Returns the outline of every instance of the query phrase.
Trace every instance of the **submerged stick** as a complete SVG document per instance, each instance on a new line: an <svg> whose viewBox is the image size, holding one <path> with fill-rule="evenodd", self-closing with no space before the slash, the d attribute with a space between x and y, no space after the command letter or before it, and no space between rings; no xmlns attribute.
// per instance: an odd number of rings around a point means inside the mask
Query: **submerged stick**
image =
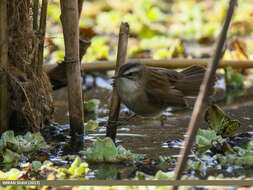
<svg viewBox="0 0 253 190"><path fill-rule="evenodd" d="M82 148L83 142L84 129L83 124L83 109L82 100L81 77L79 57L79 30L78 25L79 21L78 2L77 0L67 1L69 0L60 0L61 8L61 21L63 26L63 30L65 46L65 60L68 85L68 95L69 117L70 127L71 141L72 147L77 150Z"/></svg>
<svg viewBox="0 0 253 190"><path fill-rule="evenodd" d="M109 115L108 124L106 131L106 136L110 137L115 143L116 134L117 130L115 123L118 119L120 108L120 100L115 88L113 88L111 102ZM126 60L127 51L128 37L129 31L129 27L128 23L121 23L120 28L118 46L117 58L116 65L115 74L117 74L119 70L120 66L124 64Z"/></svg>
<svg viewBox="0 0 253 190"><path fill-rule="evenodd" d="M215 77L215 73L222 55L222 51L226 38L227 33L230 23L234 10L236 4L236 0L230 0L230 2L229 6L225 20L216 48L214 56L212 62L208 66L208 68L205 74L204 79L201 85L199 94L196 101L192 115L191 120L189 124L187 134L184 141L185 141L184 148L182 148L180 152L180 156L178 159L175 172L175 180L179 180L180 179L189 155L192 146L196 136L198 130L200 125L200 122L203 118L204 110L207 104L208 89L211 87L211 83L214 77ZM173 189L177 189L177 185L176 187L175 185Z"/></svg>
<svg viewBox="0 0 253 190"><path fill-rule="evenodd" d="M8 65L8 37L7 33L8 29L7 22L7 0L2 0L0 4L0 53L0 68L4 68L0 70L0 134L8 129L7 115L8 111L7 103L8 101L7 80L6 71L3 69L6 69Z"/></svg>

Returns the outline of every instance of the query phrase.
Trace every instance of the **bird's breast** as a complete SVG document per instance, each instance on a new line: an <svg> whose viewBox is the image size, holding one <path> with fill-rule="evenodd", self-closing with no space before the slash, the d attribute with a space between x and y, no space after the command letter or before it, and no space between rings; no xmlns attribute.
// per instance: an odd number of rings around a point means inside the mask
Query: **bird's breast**
<svg viewBox="0 0 253 190"><path fill-rule="evenodd" d="M132 107L133 102L135 102L138 97L139 96L141 91L139 85L135 82L131 80L125 78L121 78L116 81L116 86L118 94L123 103L127 105L128 107Z"/></svg>
<svg viewBox="0 0 253 190"><path fill-rule="evenodd" d="M135 82L128 79L122 78L123 79L119 79L115 82L116 86L117 92L121 100L129 109L138 114L144 116L149 116L158 114L165 109L159 106L150 104L150 103L146 94L142 86L141 86Z"/></svg>

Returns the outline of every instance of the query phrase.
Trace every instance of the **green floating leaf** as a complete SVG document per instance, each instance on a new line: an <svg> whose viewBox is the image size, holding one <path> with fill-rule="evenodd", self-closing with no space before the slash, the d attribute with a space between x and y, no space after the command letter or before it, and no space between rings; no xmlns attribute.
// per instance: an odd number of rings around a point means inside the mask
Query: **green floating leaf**
<svg viewBox="0 0 253 190"><path fill-rule="evenodd" d="M22 173L21 171L15 168L10 169L8 172L5 173L1 171L0 172L0 180L17 180L18 178Z"/></svg>
<svg viewBox="0 0 253 190"><path fill-rule="evenodd" d="M116 158L118 153L117 149L115 145L111 139L112 138L105 138L103 141L103 156L105 161L108 162L114 162L118 159Z"/></svg>
<svg viewBox="0 0 253 190"><path fill-rule="evenodd" d="M217 136L215 131L209 130L199 130L196 138L196 143L198 147L198 149L200 153L204 152L209 149L213 146L212 143L213 141L218 139L218 136Z"/></svg>
<svg viewBox="0 0 253 190"><path fill-rule="evenodd" d="M110 10L112 11L105 12L101 12L97 17L97 26L101 31L109 33L116 33L116 29L119 28L122 16L123 16L121 12L117 10ZM108 27L109 26L111 27Z"/></svg>
<svg viewBox="0 0 253 190"><path fill-rule="evenodd" d="M49 19L55 22L59 22L60 24L60 13L61 15L60 9L57 3L51 3L49 7L48 5L47 15L48 14Z"/></svg>
<svg viewBox="0 0 253 190"><path fill-rule="evenodd" d="M75 169L79 167L81 163L81 158L78 156L77 156L73 163L71 165L69 169L69 172L72 174L74 174Z"/></svg>
<svg viewBox="0 0 253 190"><path fill-rule="evenodd" d="M117 154L117 159L124 161L125 160L134 160L132 159L137 160L141 160L137 157L140 156L142 157L143 156L139 154L135 154L131 153L131 151L125 149L123 146L119 145L117 148L118 156Z"/></svg>
<svg viewBox="0 0 253 190"><path fill-rule="evenodd" d="M56 60L64 60L64 55L65 55L63 50L57 50L53 52L52 55Z"/></svg>
<svg viewBox="0 0 253 190"><path fill-rule="evenodd" d="M86 53L84 57L85 57L86 60L103 60L108 58L109 54L110 47L107 44L107 39L103 37L99 37L97 36L92 38L91 46L88 48Z"/></svg>
<svg viewBox="0 0 253 190"><path fill-rule="evenodd" d="M21 136L21 135L15 137L13 131L7 131L2 134L1 141L2 149L5 147L13 151L18 153L29 152L40 149L47 149L49 146L44 143L44 140L42 136L38 133L33 134L29 132L27 132L25 136Z"/></svg>
<svg viewBox="0 0 253 190"><path fill-rule="evenodd" d="M162 21L165 17L160 9L156 7L153 7L147 11L147 16L149 20L150 18L150 21Z"/></svg>
<svg viewBox="0 0 253 190"><path fill-rule="evenodd" d="M18 161L20 156L20 155L8 149L7 148L3 154L3 163L11 163L15 165Z"/></svg>
<svg viewBox="0 0 253 190"><path fill-rule="evenodd" d="M85 121L91 120L95 120L97 117L98 113L98 109L100 102L100 100L96 99L92 99L88 101L85 101L83 104L84 111Z"/></svg>
<svg viewBox="0 0 253 190"><path fill-rule="evenodd" d="M31 132L27 132L24 136L24 139L28 141L29 142L33 142L33 136Z"/></svg>
<svg viewBox="0 0 253 190"><path fill-rule="evenodd" d="M68 169L64 168L59 168L57 169L58 173L56 175L57 178L60 179L67 179L71 174Z"/></svg>
<svg viewBox="0 0 253 190"><path fill-rule="evenodd" d="M111 166L109 170L108 167L105 167L105 169L102 165L102 167L97 169L94 175L96 176L94 177L98 180L113 180L117 179L117 176L119 172L119 169L112 166L112 168Z"/></svg>
<svg viewBox="0 0 253 190"><path fill-rule="evenodd" d="M89 120L88 122L84 127L84 128L86 132L95 131L98 127L98 122L97 121Z"/></svg>
<svg viewBox="0 0 253 190"><path fill-rule="evenodd" d="M1 138L3 142L4 146L6 146L7 142L11 142L15 143L16 141L14 136L14 132L12 131L6 131L2 134Z"/></svg>
<svg viewBox="0 0 253 190"><path fill-rule="evenodd" d="M53 163L51 161L47 160L44 161L42 166L45 167L53 166Z"/></svg>
<svg viewBox="0 0 253 190"><path fill-rule="evenodd" d="M227 166L234 165L232 166L238 165L236 166L251 167L253 166L253 152L251 151L246 151L245 153L241 155L235 154L231 154L224 156L219 154L217 157L217 158L222 165Z"/></svg>
<svg viewBox="0 0 253 190"><path fill-rule="evenodd" d="M143 49L147 49L156 51L160 49L167 49L172 46L176 46L180 41L178 40L174 40L170 38L160 35L154 35L150 37L152 38L145 38L141 40L140 45L140 47L143 51ZM145 30L145 35L147 35L146 32Z"/></svg>
<svg viewBox="0 0 253 190"><path fill-rule="evenodd" d="M141 31L142 27L143 24L139 22L139 18L137 17L138 16L131 13L127 13L127 15L126 13L122 19L123 21L128 23L131 29L131 31L129 32L137 34Z"/></svg>
<svg viewBox="0 0 253 190"><path fill-rule="evenodd" d="M92 99L88 101L85 101L83 104L84 111L89 112L96 112L100 103L100 100L96 99Z"/></svg>
<svg viewBox="0 0 253 190"><path fill-rule="evenodd" d="M173 53L173 52L166 48L161 48L163 49L158 49L155 53L154 55L154 59L158 59L171 58Z"/></svg>
<svg viewBox="0 0 253 190"><path fill-rule="evenodd" d="M89 148L85 151L80 151L80 153L85 155L88 162L102 162L115 163L119 162L128 161L130 160L133 161L135 157L135 154L132 153L121 146L116 147L111 138L107 137L103 139L98 138L94 143L92 148Z"/></svg>
<svg viewBox="0 0 253 190"><path fill-rule="evenodd" d="M39 169L42 165L43 164L39 161L33 161L32 163L32 167L35 169Z"/></svg>
<svg viewBox="0 0 253 190"><path fill-rule="evenodd" d="M5 172L4 174L4 172L0 170L0 180L6 180L8 178L6 174Z"/></svg>
<svg viewBox="0 0 253 190"><path fill-rule="evenodd" d="M160 170L156 173L155 178L155 179L160 180L173 180L174 176L174 172L173 171L169 172L164 172Z"/></svg>
<svg viewBox="0 0 253 190"><path fill-rule="evenodd" d="M206 118L209 125L211 129L216 130L214 131L218 134L216 135L220 135L223 137L233 137L236 131L240 125L240 122L237 120L231 120L231 118L225 113L224 113L222 109L216 105L211 105L213 106L209 108L207 112Z"/></svg>
<svg viewBox="0 0 253 190"><path fill-rule="evenodd" d="M187 170L193 170L200 175L204 176L205 174L204 175L205 171L205 161L201 160L195 160L197 161L193 160L195 161L191 160L188 160L187 163Z"/></svg>
<svg viewBox="0 0 253 190"><path fill-rule="evenodd" d="M238 88L243 87L244 83L244 79L243 75L239 73L232 69L232 66L231 68L230 66L225 68L225 78L226 86L229 87L236 88L236 87Z"/></svg>
<svg viewBox="0 0 253 190"><path fill-rule="evenodd" d="M69 169L68 170L69 173L72 174L72 177L78 177L83 175L88 172L88 164L86 162L82 162L81 158L78 156L77 156L73 163L71 165Z"/></svg>

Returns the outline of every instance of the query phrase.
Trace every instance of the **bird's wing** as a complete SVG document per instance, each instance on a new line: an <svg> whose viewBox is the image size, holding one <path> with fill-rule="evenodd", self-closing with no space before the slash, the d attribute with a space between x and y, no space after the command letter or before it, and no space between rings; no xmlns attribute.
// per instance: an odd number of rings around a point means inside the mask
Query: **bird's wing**
<svg viewBox="0 0 253 190"><path fill-rule="evenodd" d="M165 69L160 70L162 69L159 68L159 72L158 73L158 69L151 68L150 72L146 72L151 76L146 76L146 82L148 82L144 85L146 89L145 90L149 99L150 103L163 105L165 106L172 105L170 106L180 105L184 106L185 104L183 97L184 97L183 93L180 90L176 89L174 85L181 76L178 72Z"/></svg>

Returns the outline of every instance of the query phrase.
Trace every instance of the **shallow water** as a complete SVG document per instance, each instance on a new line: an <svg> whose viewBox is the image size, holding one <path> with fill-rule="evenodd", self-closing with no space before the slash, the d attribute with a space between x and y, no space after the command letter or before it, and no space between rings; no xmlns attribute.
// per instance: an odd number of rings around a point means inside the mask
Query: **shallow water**
<svg viewBox="0 0 253 190"><path fill-rule="evenodd" d="M117 133L117 144L120 144L135 153L146 154L148 158L157 159L161 155L170 155L177 157L180 149L183 145L183 141L188 125L191 116L192 110L173 110L169 107L168 110L157 117L153 118L144 118L138 117L130 121L125 125L118 126ZM231 94L225 95L223 83L222 81L217 84L219 93L217 93L217 99L219 99L219 104L229 116L240 121L241 125L239 132L247 132L253 130L252 116L253 112L253 87L242 91L229 92ZM108 102L110 102L110 95L111 91L110 82L99 77L97 81L97 87L87 89L87 84L84 88L84 99L87 100L94 98L98 98L101 102L99 110L99 116L98 121L100 122L100 126L97 132L89 133L85 142L85 147L89 147L94 140L98 137L104 137L106 130L106 124L108 112ZM63 126L68 123L67 100L67 92L66 88L64 88L54 92L54 97L56 106L55 113L55 121ZM127 108L122 106L120 118L127 118L130 114ZM206 129L207 125L204 121L201 127ZM93 83L92 78L88 78L88 84Z"/></svg>

